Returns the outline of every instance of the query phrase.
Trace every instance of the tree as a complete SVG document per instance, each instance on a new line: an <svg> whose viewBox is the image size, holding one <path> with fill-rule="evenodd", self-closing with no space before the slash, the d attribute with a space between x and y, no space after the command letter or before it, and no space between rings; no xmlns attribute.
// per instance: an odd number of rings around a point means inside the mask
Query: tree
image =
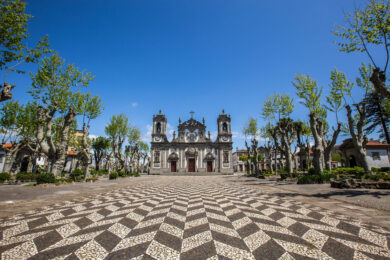
<svg viewBox="0 0 390 260"><path fill-rule="evenodd" d="M275 126L271 128L269 128L270 134L273 138L275 146L286 158L287 170L290 175L292 174L292 160L291 145L295 138L295 131L293 121L288 117L292 112L294 108L294 104L292 98L287 94L280 95L276 92L273 96L269 96L265 102L264 102L262 114L264 118L269 120L269 121L277 119Z"/></svg>
<svg viewBox="0 0 390 260"><path fill-rule="evenodd" d="M1 74L3 74L3 80L4 84L0 86L1 91L0 94L0 102L8 100L12 98L11 90L16 86L7 83L6 79L8 72L13 71L19 73L24 73L24 71L16 69L17 66L25 62L28 63L37 63L43 54L51 52L48 48L49 45L47 36L41 39L34 48L27 48L27 42L29 37L28 30L28 22L33 17L25 12L26 3L20 0L0 0L0 68Z"/></svg>
<svg viewBox="0 0 390 260"><path fill-rule="evenodd" d="M390 99L390 90L386 85L386 77L390 54L389 56L390 38L390 3L386 0L369 0L365 7L361 9L355 8L354 13L352 14L345 14L345 19L347 23L347 27L341 26L337 26L338 30L333 32L341 41L337 43L340 47L340 50L348 53L353 52L365 52L374 66L370 79L376 91L388 99ZM384 66L379 66L377 58L374 58L373 53L379 53L372 50L376 49L381 48L385 53L386 58Z"/></svg>
<svg viewBox="0 0 390 260"><path fill-rule="evenodd" d="M263 177L263 175L260 176L260 172L257 161L257 152L258 142L257 138L259 135L259 131L257 123L257 120L251 117L248 121L247 125L244 127L243 132L245 136L245 137L250 135L252 144L250 148L245 140L245 144L247 148L248 158L251 158L251 154L250 150L252 150L253 155L253 159L252 161L254 168L255 175L258 176ZM248 161L248 172L249 170L249 159Z"/></svg>
<svg viewBox="0 0 390 260"><path fill-rule="evenodd" d="M366 117L367 125L365 129L366 134L371 134L380 127L379 133L383 133L380 135L385 138L387 144L390 144L390 137L389 133L390 121L390 100L383 97L376 92L371 91L371 92L367 94L363 102L366 104Z"/></svg>
<svg viewBox="0 0 390 260"><path fill-rule="evenodd" d="M128 154L130 167L131 168L130 171L134 170L133 169L135 156L137 156L139 152L139 147L141 140L141 134L138 128L134 127L129 127L128 134L127 133L128 140L128 144L125 149L127 154Z"/></svg>
<svg viewBox="0 0 390 260"><path fill-rule="evenodd" d="M92 155L90 149L90 143L87 138L88 138L90 125L91 120L96 119L102 112L102 102L100 98L96 96L92 97L89 91L86 95L82 95L79 100L79 106L78 111L82 111L83 121L82 150L81 148L80 153L81 158L84 162L84 181L89 177L89 170L90 170L89 166L92 162Z"/></svg>
<svg viewBox="0 0 390 260"><path fill-rule="evenodd" d="M94 152L94 156L96 168L96 170L100 170L100 166L103 159L107 154L107 151L111 144L109 139L105 137L100 136L92 140L92 148Z"/></svg>
<svg viewBox="0 0 390 260"><path fill-rule="evenodd" d="M21 105L16 101L12 100L3 104L0 110L0 128L2 140L1 148L7 152L4 168L4 172L14 172L20 167L15 164L17 158L22 156L29 155L30 157L29 171L32 171L32 164L35 163L36 141L35 136L37 123L36 118L37 107L36 104L29 102L25 105Z"/></svg>
<svg viewBox="0 0 390 260"><path fill-rule="evenodd" d="M139 149L140 157L141 157L143 161L142 164L143 168L145 167L146 159L148 158L150 149L149 150L149 145L146 143L142 141L140 141L139 144Z"/></svg>
<svg viewBox="0 0 390 260"><path fill-rule="evenodd" d="M126 160L122 153L122 146L125 141L130 129L130 125L129 124L128 119L123 113L116 116L112 116L109 123L105 128L105 134L110 138L112 152L109 156L108 160L111 160L113 156L118 162L119 164L116 165L118 170L122 170L125 168L125 164ZM109 171L111 171L111 167L109 167Z"/></svg>
<svg viewBox="0 0 390 260"><path fill-rule="evenodd" d="M57 176L62 172L65 161L69 139L71 126L74 121L76 115L83 115L85 107L84 103L85 95L80 92L80 87L87 87L93 78L91 74L86 72L81 72L78 68L73 65L65 65L65 60L59 57L58 54L54 54L43 58L35 75L31 73L32 83L31 89L29 92L38 106L38 115L37 138L40 151L48 156L49 164L49 171ZM54 142L52 134L53 120L58 116L63 118L61 129L61 133L58 141Z"/></svg>

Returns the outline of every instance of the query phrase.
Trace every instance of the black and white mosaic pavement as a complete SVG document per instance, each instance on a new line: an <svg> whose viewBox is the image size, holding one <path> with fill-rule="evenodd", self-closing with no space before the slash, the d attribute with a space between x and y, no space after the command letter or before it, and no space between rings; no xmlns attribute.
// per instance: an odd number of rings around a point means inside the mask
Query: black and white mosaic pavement
<svg viewBox="0 0 390 260"><path fill-rule="evenodd" d="M86 197L1 220L0 229L0 245L1 259L390 259L390 232L382 228L361 223L356 220L324 210L316 206L262 192L260 187L244 186L227 181L222 177L211 181L204 177L167 177L169 180L139 183L107 193Z"/></svg>

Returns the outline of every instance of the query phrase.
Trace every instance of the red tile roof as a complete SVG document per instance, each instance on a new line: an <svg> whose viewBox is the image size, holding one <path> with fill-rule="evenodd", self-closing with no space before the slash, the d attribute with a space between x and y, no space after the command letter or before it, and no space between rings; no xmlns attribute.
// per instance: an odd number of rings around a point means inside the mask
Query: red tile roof
<svg viewBox="0 0 390 260"><path fill-rule="evenodd" d="M385 146L383 147L387 146L390 146L390 144L387 144L375 142L366 142L368 143L365 145L369 146Z"/></svg>

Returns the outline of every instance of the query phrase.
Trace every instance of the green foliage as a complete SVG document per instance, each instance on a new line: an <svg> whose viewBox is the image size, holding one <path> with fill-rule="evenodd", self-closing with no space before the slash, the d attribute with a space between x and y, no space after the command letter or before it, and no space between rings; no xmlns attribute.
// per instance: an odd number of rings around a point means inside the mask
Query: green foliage
<svg viewBox="0 0 390 260"><path fill-rule="evenodd" d="M66 183L71 183L74 181L71 179L63 178L59 178L55 180L56 185L57 184Z"/></svg>
<svg viewBox="0 0 390 260"><path fill-rule="evenodd" d="M69 174L69 178L73 180L74 181L75 181L79 182L83 180L84 176L84 171L80 169L76 169L71 173Z"/></svg>
<svg viewBox="0 0 390 260"><path fill-rule="evenodd" d="M240 157L239 155L239 160L243 162L247 162L248 160L248 156L246 155L241 155Z"/></svg>
<svg viewBox="0 0 390 260"><path fill-rule="evenodd" d="M51 52L48 48L48 38L46 37L42 38L38 43L35 48L27 48L27 42L29 37L28 30L28 23L32 16L25 13L26 3L20 0L0 0L0 33L1 37L0 44L0 70L13 71L19 73L23 73L25 72L14 68L24 62L36 62L42 55L42 54Z"/></svg>
<svg viewBox="0 0 390 260"><path fill-rule="evenodd" d="M306 75L295 75L295 80L293 83L297 91L296 92L297 96L303 100L299 102L308 108L310 112L315 114L323 118L326 116L326 111L321 105L322 87L319 87L316 80L312 79L309 75L305 76Z"/></svg>
<svg viewBox="0 0 390 260"><path fill-rule="evenodd" d="M109 175L109 179L112 180L113 179L117 179L118 177L118 173L116 172L111 172Z"/></svg>
<svg viewBox="0 0 390 260"><path fill-rule="evenodd" d="M248 121L246 125L243 130L243 134L246 136L251 136L253 138L257 137L259 133L258 125L257 120L251 117Z"/></svg>
<svg viewBox="0 0 390 260"><path fill-rule="evenodd" d="M110 146L110 140L108 138L101 136L98 137L92 140L92 149L94 149L96 151L103 152L107 150Z"/></svg>
<svg viewBox="0 0 390 260"><path fill-rule="evenodd" d="M90 72L82 72L72 64L70 65L65 65L65 60L60 57L57 52L49 57L44 57L41 61L38 71L35 75L31 73L32 85L29 92L37 103L49 108L54 111L58 111L61 113L66 113L70 107L77 114L83 114L83 103L85 100L85 96L75 89L81 87L87 87L93 78Z"/></svg>
<svg viewBox="0 0 390 260"><path fill-rule="evenodd" d="M51 183L55 183L56 179L54 175L55 174L49 173L41 173L36 176L36 180L37 184Z"/></svg>
<svg viewBox="0 0 390 260"><path fill-rule="evenodd" d="M335 174L327 173L324 171L324 173L319 175L313 174L315 175L308 174L310 175L303 175L298 177L298 181L297 184L319 184L330 181L330 179L335 179L337 176Z"/></svg>
<svg viewBox="0 0 390 260"><path fill-rule="evenodd" d="M38 175L31 173L20 172L16 174L16 180L21 182L25 182L34 181L36 180L36 176Z"/></svg>
<svg viewBox="0 0 390 260"><path fill-rule="evenodd" d="M341 41L336 43L340 46L339 50L347 53L354 52L366 52L374 66L378 67L375 63L368 48L371 46L383 46L387 53L389 47L390 33L390 21L389 2L384 0L370 0L365 6L364 8L360 9L355 8L354 14L345 14L345 19L347 23L347 27L341 26L336 26L337 30L333 32ZM387 67L387 60L386 65Z"/></svg>
<svg viewBox="0 0 390 260"><path fill-rule="evenodd" d="M382 172L378 171L380 172L378 172L374 174L366 174L361 177L364 179L369 179L374 181L378 181L382 180L386 181L390 181L390 173Z"/></svg>
<svg viewBox="0 0 390 260"><path fill-rule="evenodd" d="M127 175L128 174L124 171L118 171L118 176L121 177L126 177Z"/></svg>
<svg viewBox="0 0 390 260"><path fill-rule="evenodd" d="M315 175L316 173L315 172L315 168L314 167L310 167L308 170L309 175Z"/></svg>
<svg viewBox="0 0 390 260"><path fill-rule="evenodd" d="M341 72L336 69L333 70L335 71L331 71L331 77L330 75L331 82L329 85L330 89L330 93L326 97L327 103L326 108L330 111L335 113L337 121L338 121L338 113L346 104L345 99L345 95L351 96L351 90L353 86L353 83L349 82L346 77L346 75L342 72Z"/></svg>
<svg viewBox="0 0 390 260"><path fill-rule="evenodd" d="M275 118L278 120L282 117L287 117L292 113L294 109L294 105L293 100L288 94L285 94L281 95L277 93L276 93L272 96L268 96L266 101L264 102L262 110L262 114L263 118L270 120L274 120Z"/></svg>
<svg viewBox="0 0 390 260"><path fill-rule="evenodd" d="M94 182L98 180L99 179L93 176L88 178L84 181L89 182Z"/></svg>
<svg viewBox="0 0 390 260"><path fill-rule="evenodd" d="M341 167L333 169L332 172L333 173L339 175L353 175L360 178L360 177L364 175L365 173L364 169L361 167L354 166L356 167L353 168Z"/></svg>
<svg viewBox="0 0 390 260"><path fill-rule="evenodd" d="M12 179L12 177L9 173L3 172L1 173L0 174L0 183L4 183L4 181L8 181Z"/></svg>
<svg viewBox="0 0 390 260"><path fill-rule="evenodd" d="M90 174L94 176L97 175L101 176L102 175L107 175L108 171L107 173L107 170L93 170L95 169L91 170Z"/></svg>
<svg viewBox="0 0 390 260"><path fill-rule="evenodd" d="M132 176L136 177L140 177L140 173L137 169L137 171L134 171L132 175Z"/></svg>

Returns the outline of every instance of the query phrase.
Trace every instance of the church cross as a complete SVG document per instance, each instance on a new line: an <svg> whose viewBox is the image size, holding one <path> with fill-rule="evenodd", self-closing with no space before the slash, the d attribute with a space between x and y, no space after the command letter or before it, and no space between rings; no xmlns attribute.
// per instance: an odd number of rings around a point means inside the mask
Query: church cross
<svg viewBox="0 0 390 260"><path fill-rule="evenodd" d="M196 113L192 110L190 111L191 117L192 118L193 118L193 114Z"/></svg>

